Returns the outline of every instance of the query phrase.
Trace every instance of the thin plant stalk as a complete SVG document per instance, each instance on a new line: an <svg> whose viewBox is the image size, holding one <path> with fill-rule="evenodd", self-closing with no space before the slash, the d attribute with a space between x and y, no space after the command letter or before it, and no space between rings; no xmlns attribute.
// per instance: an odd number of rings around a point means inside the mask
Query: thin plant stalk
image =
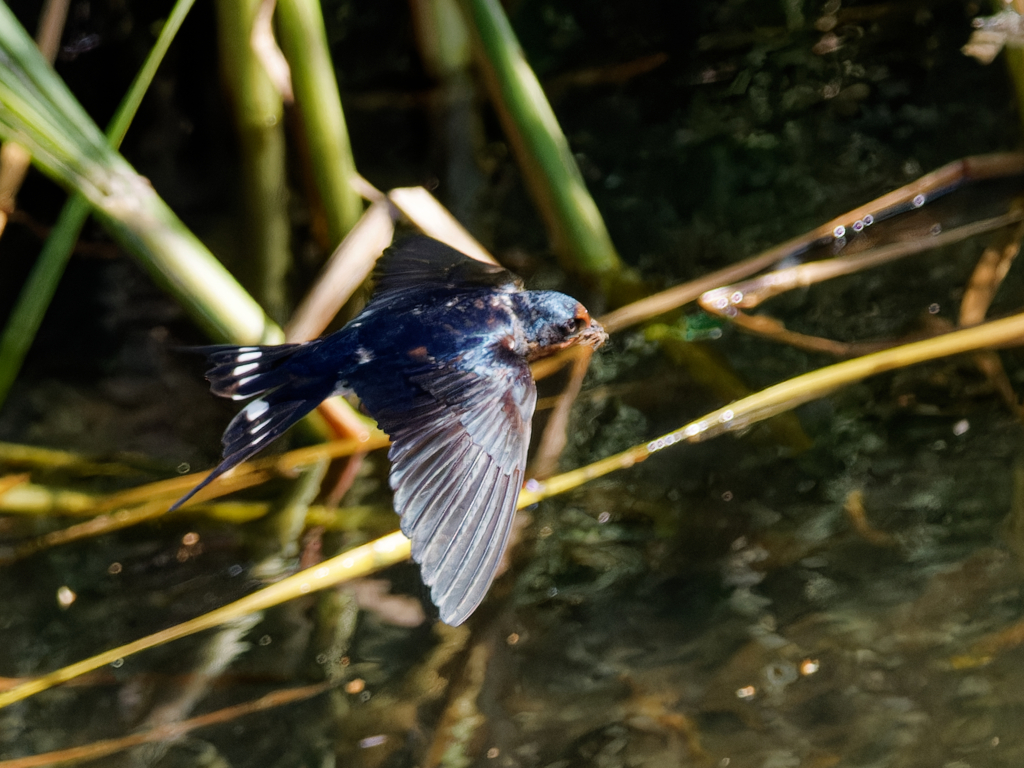
<svg viewBox="0 0 1024 768"><path fill-rule="evenodd" d="M834 235L837 228L855 228L858 221L862 223L870 216L878 218L887 211L910 203L919 197L923 200L931 199L972 182L1009 177L1024 173L1024 153L1007 152L961 158L926 174L910 183L843 214L807 232L740 262L636 301L598 318L607 332L612 333L671 311L697 299L707 292L749 277L790 257L803 254L817 242Z"/></svg>
<svg viewBox="0 0 1024 768"><path fill-rule="evenodd" d="M89 204L79 195L72 195L62 210L18 298L0 340L0 406L4 400L20 369L25 356L29 350L56 289L89 211ZM178 0L167 19L154 45L108 127L106 134L111 148L119 147L166 52L195 0Z"/></svg>
<svg viewBox="0 0 1024 768"><path fill-rule="evenodd" d="M286 276L291 266L290 233L287 205L286 157L282 97L267 72L253 45L253 33L262 0L216 0L221 76L233 108L241 158L240 190L243 198L243 233L245 261L240 261L239 269L243 282L249 285L255 297L278 322L284 322L288 308Z"/></svg>
<svg viewBox="0 0 1024 768"><path fill-rule="evenodd" d="M468 24L480 54L479 59L491 99L514 150L538 209L544 219L554 250L570 268L609 284L620 276L622 265L596 204L587 189L566 138L536 76L527 61L499 0L461 0Z"/></svg>
<svg viewBox="0 0 1024 768"><path fill-rule="evenodd" d="M96 496L68 490L52 490L28 483L28 474L0 478L0 512L11 514L60 515L74 516L111 514L117 527L131 516L123 515L124 509L160 500L163 515L173 501L206 477L207 471L158 481L101 496ZM384 433L374 430L366 441L353 438L306 446L275 456L266 457L243 463L204 489L203 498L212 499L263 482L277 475L291 475L305 467L324 461L385 447L391 443ZM63 468L68 471L94 475L124 476L126 469L115 464L97 462L68 453L0 442L0 463L47 469ZM192 500L184 509L206 505Z"/></svg>
<svg viewBox="0 0 1024 768"><path fill-rule="evenodd" d="M317 337L330 323L345 303L370 274L377 259L394 238L394 223L389 204L384 200L370 205L360 219L339 244L321 271L319 276L286 325L286 337L289 342L306 341Z"/></svg>
<svg viewBox="0 0 1024 768"><path fill-rule="evenodd" d="M754 308L764 301L792 289L811 285L945 245L1020 222L1023 213L1018 209L1002 215L954 228L926 238L892 243L851 255L811 262L793 267L779 269L757 278L708 291L699 297L699 304L707 312L728 320L747 331L802 349L840 356L865 354L893 344L889 342L842 342L787 330L782 323L766 315L753 315L740 310Z"/></svg>
<svg viewBox="0 0 1024 768"><path fill-rule="evenodd" d="M351 182L356 172L336 76L329 49L320 0L277 0L276 13L281 44L290 65L296 106L300 113L314 177L324 209L328 237L332 247L336 246L358 221L362 213L362 201Z"/></svg>
<svg viewBox="0 0 1024 768"><path fill-rule="evenodd" d="M495 259L430 192L423 187L394 188L387 193L387 198L394 207L423 233L445 243L472 258L488 263L497 264Z"/></svg>
<svg viewBox="0 0 1024 768"><path fill-rule="evenodd" d="M271 709L307 699L329 690L333 685L332 681L274 691L258 698L183 720L159 724L141 731L120 737L100 740L87 744L30 756L0 760L0 768L43 768L64 763L74 764L94 760L139 746L180 739L193 730L210 725L233 722L246 715L267 711Z"/></svg>

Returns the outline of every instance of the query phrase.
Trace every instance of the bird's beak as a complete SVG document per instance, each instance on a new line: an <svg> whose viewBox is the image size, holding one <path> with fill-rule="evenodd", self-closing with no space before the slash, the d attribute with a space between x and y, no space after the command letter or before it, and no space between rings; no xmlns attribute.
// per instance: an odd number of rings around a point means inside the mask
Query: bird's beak
<svg viewBox="0 0 1024 768"><path fill-rule="evenodd" d="M596 349L605 343L608 339L608 335L600 324L590 316L588 311L582 304L578 304L576 310L576 318L585 321L585 324L573 340L573 344L578 344Z"/></svg>
<svg viewBox="0 0 1024 768"><path fill-rule="evenodd" d="M591 323L580 332L577 338L577 343L586 346L596 349L605 343L608 339L608 335L600 324L595 321L591 321Z"/></svg>

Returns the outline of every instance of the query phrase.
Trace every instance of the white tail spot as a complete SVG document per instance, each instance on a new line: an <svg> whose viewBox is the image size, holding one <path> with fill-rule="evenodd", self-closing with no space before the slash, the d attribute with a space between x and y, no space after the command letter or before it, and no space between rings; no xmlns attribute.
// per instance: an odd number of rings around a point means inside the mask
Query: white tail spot
<svg viewBox="0 0 1024 768"><path fill-rule="evenodd" d="M262 352L258 351L251 352L245 352L237 356L236 361L239 363L246 363L257 360L262 357Z"/></svg>
<svg viewBox="0 0 1024 768"><path fill-rule="evenodd" d="M251 435L255 435L271 424L271 420L268 419L252 426L249 431Z"/></svg>
<svg viewBox="0 0 1024 768"><path fill-rule="evenodd" d="M248 363L248 364L236 366L232 372L232 376L241 376L254 370L258 369L259 365L256 363Z"/></svg>
<svg viewBox="0 0 1024 768"><path fill-rule="evenodd" d="M265 400L259 399L248 404L243 411L249 421L253 421L265 413L269 409L269 405Z"/></svg>

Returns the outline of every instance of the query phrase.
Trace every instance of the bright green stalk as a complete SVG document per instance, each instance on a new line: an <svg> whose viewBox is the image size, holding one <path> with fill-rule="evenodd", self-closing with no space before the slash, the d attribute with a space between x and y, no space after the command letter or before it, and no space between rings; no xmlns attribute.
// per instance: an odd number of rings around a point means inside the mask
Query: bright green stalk
<svg viewBox="0 0 1024 768"><path fill-rule="evenodd" d="M156 282L165 287L213 338L242 344L281 341L283 333L205 247L172 212L143 177L139 176L122 156L108 146L106 138L46 62L6 4L0 2L0 137L21 143L32 155L34 164L66 188L81 193L113 237L140 261Z"/></svg>
<svg viewBox="0 0 1024 768"><path fill-rule="evenodd" d="M0 405L4 400L19 371L53 296L89 211L89 204L80 195L73 195L65 205L19 296L0 341ZM119 146L167 50L195 0L178 0L147 58L124 98L107 131L108 143L114 148Z"/></svg>
<svg viewBox="0 0 1024 768"><path fill-rule="evenodd" d="M319 0L278 0L276 10L281 44L290 65L296 105L300 111L312 164L312 170L325 210L331 247L336 246L356 223L363 212L362 200L350 183L356 172L333 64L331 59Z"/></svg>
<svg viewBox="0 0 1024 768"><path fill-rule="evenodd" d="M241 158L241 191L244 203L243 250L250 259L240 266L240 275L272 317L282 322L287 313L288 303L285 279L291 265L290 230L287 208L286 158L282 98L253 49L252 35L261 0L216 0L221 75L233 108L238 133Z"/></svg>
<svg viewBox="0 0 1024 768"><path fill-rule="evenodd" d="M546 225L555 251L574 269L601 279L606 282L618 276L622 266L599 211L585 184L566 139L536 77L526 59L499 0L462 0L468 23L482 54L480 59L491 97Z"/></svg>

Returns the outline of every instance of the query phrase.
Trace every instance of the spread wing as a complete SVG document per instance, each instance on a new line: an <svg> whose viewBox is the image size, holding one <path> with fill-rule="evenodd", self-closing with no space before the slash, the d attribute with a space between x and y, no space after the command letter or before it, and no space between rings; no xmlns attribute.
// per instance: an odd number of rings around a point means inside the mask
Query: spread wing
<svg viewBox="0 0 1024 768"><path fill-rule="evenodd" d="M378 262L374 275L375 286L374 301L388 300L392 294L412 289L421 292L439 288L450 289L472 287L491 287L510 291L524 288L519 277L501 267L474 259L434 239L424 236L413 236L404 239L387 250Z"/></svg>
<svg viewBox="0 0 1024 768"><path fill-rule="evenodd" d="M532 418L536 402L536 388L526 364L516 360L495 362L485 375L453 367L426 369L409 377L421 393L409 401L387 403L371 410L392 441L390 481L403 532L411 539L413 556L444 622L453 626L462 623L482 601L493 579L508 542L524 473Z"/></svg>

